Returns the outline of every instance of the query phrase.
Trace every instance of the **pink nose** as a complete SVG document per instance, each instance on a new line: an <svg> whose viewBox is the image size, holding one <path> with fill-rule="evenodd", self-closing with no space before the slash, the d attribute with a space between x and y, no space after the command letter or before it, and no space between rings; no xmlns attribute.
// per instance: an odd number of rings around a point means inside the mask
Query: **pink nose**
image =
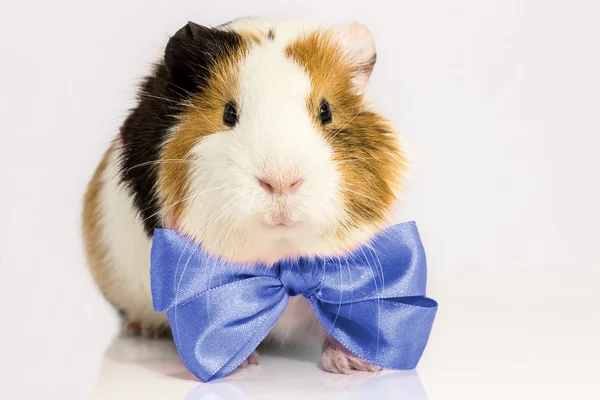
<svg viewBox="0 0 600 400"><path fill-rule="evenodd" d="M276 179L269 177L264 177L262 178L258 178L259 183L262 188L270 194L280 194L282 195L295 193L300 187L304 183L302 178L287 179L289 180Z"/></svg>

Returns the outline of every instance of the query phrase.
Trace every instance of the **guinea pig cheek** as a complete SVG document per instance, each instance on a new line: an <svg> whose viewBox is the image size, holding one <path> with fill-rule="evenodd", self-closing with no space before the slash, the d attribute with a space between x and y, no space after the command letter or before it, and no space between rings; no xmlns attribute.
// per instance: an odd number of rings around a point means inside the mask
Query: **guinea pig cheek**
<svg viewBox="0 0 600 400"><path fill-rule="evenodd" d="M212 136L221 134L213 121L218 121L218 111L212 112L216 115L211 115L211 109L204 109L201 114L197 112L189 112L181 118L181 123L170 130L170 136L163 146L159 168L159 175L157 191L162 202L161 209L161 215L163 223L168 228L180 230L192 236L197 238L197 230L187 217L191 209L195 208L198 201L203 200L202 196L210 191L209 186L199 190L197 180L202 185L207 182L206 186L212 182L208 177L215 173L209 169L203 174L199 172L202 166L211 164L211 160L198 160L197 153L193 150L201 143Z"/></svg>
<svg viewBox="0 0 600 400"><path fill-rule="evenodd" d="M237 167L230 154L232 148L231 141L234 131L219 132L200 138L190 151L189 157L190 161L187 174L185 206L178 219L178 225L180 229L202 240L209 236L230 234L244 217L253 200L244 189L250 182L244 175L236 172Z"/></svg>

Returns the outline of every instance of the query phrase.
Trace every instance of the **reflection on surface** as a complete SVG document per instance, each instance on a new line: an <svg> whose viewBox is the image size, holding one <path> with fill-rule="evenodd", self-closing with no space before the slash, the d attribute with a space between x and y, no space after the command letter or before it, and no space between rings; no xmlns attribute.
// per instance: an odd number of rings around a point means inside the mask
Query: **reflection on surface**
<svg viewBox="0 0 600 400"><path fill-rule="evenodd" d="M395 371L393 372L385 372L365 378L359 377L360 373L348 375L347 382L360 383L356 388L349 390L341 390L337 393L327 394L333 398L337 398L350 400L381 399L414 400L428 400L418 375L415 371ZM224 381L205 383L199 383L183 400L248 400L252 398L235 385ZM333 379L336 375L330 374ZM258 396L261 393L254 393Z"/></svg>
<svg viewBox="0 0 600 400"><path fill-rule="evenodd" d="M392 398L400 400L428 400L424 388L416 371L393 371L370 379L358 388L349 393L347 399L357 400L361 399L385 399Z"/></svg>
<svg viewBox="0 0 600 400"><path fill-rule="evenodd" d="M335 398L351 400L380 399L415 400L428 400L418 374L414 371L396 371L394 372L385 372L370 377L355 389L348 390L341 390L337 393L327 393L328 398ZM199 383L183 400L248 400L252 398L249 394L244 392L234 384L223 381L207 383ZM351 374L348 381L363 382L362 378L351 378L357 374ZM261 393L257 392L255 398L262 398ZM265 387L261 389L264 396ZM269 385L265 380L264 385Z"/></svg>
<svg viewBox="0 0 600 400"><path fill-rule="evenodd" d="M201 383L186 396L184 400L247 400L251 399L248 395L232 384L225 382L214 382L205 384Z"/></svg>
<svg viewBox="0 0 600 400"><path fill-rule="evenodd" d="M277 348L269 347L261 348L261 365L241 368L225 378L211 383L201 383L185 367L180 360L173 342L169 340L153 340L117 337L107 349L101 371L92 395L92 399L111 400L141 398L147 400L158 399L211 400L285 399L338 399L349 400L372 399L428 400L418 375L415 371L385 371L375 374L363 372L355 372L349 375L339 375L325 372L318 367L319 353L318 347L308 346Z"/></svg>

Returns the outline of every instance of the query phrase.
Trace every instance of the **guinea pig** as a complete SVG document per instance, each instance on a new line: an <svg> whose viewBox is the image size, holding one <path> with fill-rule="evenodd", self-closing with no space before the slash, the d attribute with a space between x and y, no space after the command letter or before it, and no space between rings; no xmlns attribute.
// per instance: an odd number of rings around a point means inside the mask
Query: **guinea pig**
<svg viewBox="0 0 600 400"><path fill-rule="evenodd" d="M282 259L303 256L332 256L345 254L394 222L393 213L407 165L403 147L390 122L375 110L364 92L376 60L375 44L370 30L357 22L331 27L309 22L242 19L212 28L189 22L169 39L164 54L141 86L136 107L129 114L91 179L84 199L83 234L90 270L103 295L123 315L126 332L154 337L169 333L167 315L153 311L149 278L151 240L155 228L176 229L197 241L208 252L234 261L272 263ZM330 372L347 373L352 369L374 371L377 367L360 360L324 332L305 298L296 295L291 300L267 339L287 343L312 333L323 336L322 366ZM256 352L246 362L259 363Z"/></svg>

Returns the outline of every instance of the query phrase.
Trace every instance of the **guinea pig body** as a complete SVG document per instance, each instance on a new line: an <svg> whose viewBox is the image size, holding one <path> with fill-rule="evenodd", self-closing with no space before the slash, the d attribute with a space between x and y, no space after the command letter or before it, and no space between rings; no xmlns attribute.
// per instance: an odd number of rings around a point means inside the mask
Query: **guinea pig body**
<svg viewBox="0 0 600 400"><path fill-rule="evenodd" d="M149 278L149 261L152 233L157 226L178 229L201 244L207 251L231 260L271 264L286 257L343 254L391 223L391 213L402 181L405 159L397 137L387 121L371 108L363 92L375 61L375 47L369 30L357 23L333 29L310 23L243 19L212 29L189 23L170 39L163 58L141 87L137 108L133 109L93 176L84 200L83 231L91 272L106 298L123 313L129 330L157 336L169 330L165 314L153 312ZM310 332L326 336L303 297L294 297L270 334L270 339L286 342ZM329 338L324 343L323 364L328 371L371 370L375 367L358 359ZM258 362L256 354L248 362Z"/></svg>

